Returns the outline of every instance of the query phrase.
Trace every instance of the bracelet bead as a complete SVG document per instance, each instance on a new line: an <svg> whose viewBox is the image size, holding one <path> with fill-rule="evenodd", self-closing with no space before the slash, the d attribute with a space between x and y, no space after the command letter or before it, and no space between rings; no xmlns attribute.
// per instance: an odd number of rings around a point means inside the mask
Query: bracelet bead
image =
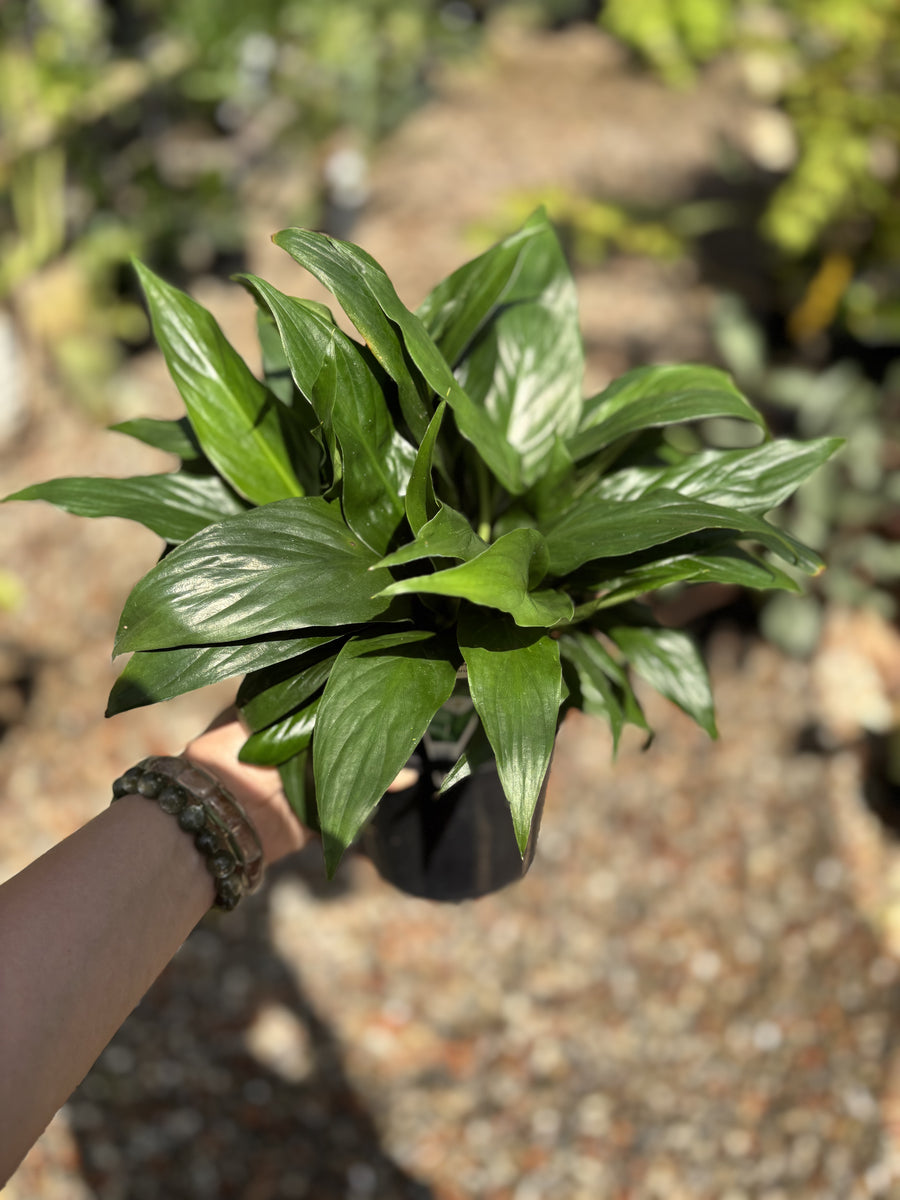
<svg viewBox="0 0 900 1200"><path fill-rule="evenodd" d="M207 868L213 876L219 879L223 879L232 874L236 866L234 858L229 854L220 852L212 855L207 858Z"/></svg>
<svg viewBox="0 0 900 1200"><path fill-rule="evenodd" d="M165 785L165 781L164 777L156 773L147 771L137 782L137 791L142 795L148 798L156 798Z"/></svg>
<svg viewBox="0 0 900 1200"><path fill-rule="evenodd" d="M209 856L216 852L220 844L220 840L212 830L205 827L195 834L194 841L195 847L205 856Z"/></svg>
<svg viewBox="0 0 900 1200"><path fill-rule="evenodd" d="M206 811L202 804L189 804L178 813L176 818L180 827L187 832L198 833L206 824Z"/></svg>
<svg viewBox="0 0 900 1200"><path fill-rule="evenodd" d="M178 814L187 805L187 794L179 785L169 784L161 790L157 797L157 801L161 809L172 816Z"/></svg>

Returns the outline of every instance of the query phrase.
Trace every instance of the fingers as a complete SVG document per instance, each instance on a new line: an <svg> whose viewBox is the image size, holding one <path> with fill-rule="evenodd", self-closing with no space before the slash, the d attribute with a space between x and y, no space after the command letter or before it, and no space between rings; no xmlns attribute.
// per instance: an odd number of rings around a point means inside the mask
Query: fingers
<svg viewBox="0 0 900 1200"><path fill-rule="evenodd" d="M403 767L395 779L388 787L388 792L393 792L402 791L412 787L417 783L420 777L419 771L410 767Z"/></svg>

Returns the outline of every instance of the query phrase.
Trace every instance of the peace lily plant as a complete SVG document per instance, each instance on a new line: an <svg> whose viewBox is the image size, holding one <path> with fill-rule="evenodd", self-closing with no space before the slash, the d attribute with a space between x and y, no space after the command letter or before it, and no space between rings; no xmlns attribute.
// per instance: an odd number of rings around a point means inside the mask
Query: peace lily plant
<svg viewBox="0 0 900 1200"><path fill-rule="evenodd" d="M570 707L607 720L616 743L626 722L648 728L631 683L634 671L715 735L712 697L701 655L685 632L659 626L641 597L667 585L706 582L796 590L795 571L816 573L822 565L816 554L765 518L838 446L834 438L802 442L769 437L763 419L723 372L704 366L650 366L629 371L595 396L582 398L583 356L574 283L551 225L540 211L523 228L440 283L414 313L403 305L384 270L356 245L302 229L284 230L274 241L332 292L363 340L346 337L323 304L288 296L255 275L237 277L257 302L263 376L257 379L201 305L138 265L155 333L187 411L181 420L134 419L113 428L180 458L172 473L123 479L65 478L26 488L9 499L43 499L80 516L123 516L148 526L166 542L164 556L134 587L121 614L114 653L133 652L111 692L108 715L166 699L228 677L244 674L236 698L251 731L241 758L279 767L288 796L301 818L320 827L329 874L361 831L465 673L477 717L442 792L493 756L520 850L524 852L559 724ZM726 417L759 429L757 444L739 449L704 448L696 433L671 427Z"/></svg>

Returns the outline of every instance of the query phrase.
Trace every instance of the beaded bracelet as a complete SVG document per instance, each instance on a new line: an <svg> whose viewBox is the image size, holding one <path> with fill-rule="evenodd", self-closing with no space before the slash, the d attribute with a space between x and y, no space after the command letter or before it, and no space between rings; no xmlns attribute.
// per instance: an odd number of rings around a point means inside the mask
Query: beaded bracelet
<svg viewBox="0 0 900 1200"><path fill-rule="evenodd" d="M162 810L175 816L181 828L192 835L196 847L203 857L216 886L216 906L227 911L234 909L240 900L258 886L263 874L263 854L258 835L237 801L212 775L184 758L167 756L146 758L113 782L113 801L127 795L137 794L155 800Z"/></svg>

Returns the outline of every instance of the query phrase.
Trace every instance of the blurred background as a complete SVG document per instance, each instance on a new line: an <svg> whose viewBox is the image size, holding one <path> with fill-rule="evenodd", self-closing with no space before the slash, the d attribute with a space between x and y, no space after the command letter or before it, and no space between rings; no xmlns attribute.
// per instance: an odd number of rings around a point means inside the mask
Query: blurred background
<svg viewBox="0 0 900 1200"><path fill-rule="evenodd" d="M252 301L228 276L248 268L293 294L321 295L269 237L285 225L309 225L359 242L382 263L411 307L444 275L546 204L578 278L591 392L638 363L693 359L726 366L781 434L845 437L846 449L804 488L782 519L830 563L802 598L751 599L719 588L661 596L661 611L704 639L719 703L721 739L713 745L657 697L645 700L660 734L649 751L627 742L613 764L607 731L584 718L562 730L536 863L522 885L472 905L437 907L391 892L359 857L326 886L314 853L279 868L243 913L203 922L3 1193L25 1198L281 1197L464 1200L780 1200L900 1196L900 859L893 836L900 809L900 0L470 0L262 0L206 6L183 0L8 0L0 9L0 466L4 493L50 476L166 470L166 456L104 430L114 420L179 415L181 405L154 349L129 259L135 254L206 304L255 367ZM230 685L103 722L112 631L126 593L159 553L153 534L116 521L84 522L38 505L15 505L0 521L0 875L9 875L101 808L112 778L145 754L172 752L229 700Z"/></svg>

